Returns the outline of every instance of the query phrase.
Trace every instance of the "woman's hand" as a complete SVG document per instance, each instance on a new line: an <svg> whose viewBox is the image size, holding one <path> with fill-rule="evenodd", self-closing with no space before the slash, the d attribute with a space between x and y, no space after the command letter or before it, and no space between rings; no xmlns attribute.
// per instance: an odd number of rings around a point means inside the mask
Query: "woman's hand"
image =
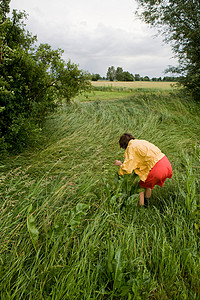
<svg viewBox="0 0 200 300"><path fill-rule="evenodd" d="M122 162L117 160L115 160L115 165L118 166L122 165Z"/></svg>

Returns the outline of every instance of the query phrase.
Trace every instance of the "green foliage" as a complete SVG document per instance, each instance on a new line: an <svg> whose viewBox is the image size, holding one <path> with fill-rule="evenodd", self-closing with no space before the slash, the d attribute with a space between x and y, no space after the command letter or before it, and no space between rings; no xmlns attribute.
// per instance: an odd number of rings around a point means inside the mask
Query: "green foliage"
<svg viewBox="0 0 200 300"><path fill-rule="evenodd" d="M32 208L32 204L31 204L28 209L27 214L27 227L33 244L35 249L36 249L36 243L39 237L39 232L37 228L36 227L35 222L35 218L31 212L33 207Z"/></svg>
<svg viewBox="0 0 200 300"><path fill-rule="evenodd" d="M2 17L3 21L6 16L6 14L10 12L10 10L9 5L11 0L1 0L0 5L0 17L1 19Z"/></svg>
<svg viewBox="0 0 200 300"><path fill-rule="evenodd" d="M119 177L118 172L115 176L114 181L114 185L110 183L110 184L105 180L104 180L106 196L111 206L116 207L117 207L122 211L126 210L129 205L137 205L138 201L138 194L140 189L139 184L139 177L135 174L120 176Z"/></svg>
<svg viewBox="0 0 200 300"><path fill-rule="evenodd" d="M114 282L113 283L112 290L113 288L113 291L119 290L118 291L122 290L122 294L123 294L123 290L124 292L125 288L127 293L128 289L125 285L124 272L125 274L125 262L123 259L123 251L120 247L115 250L113 245L111 241L108 241L108 246L107 265L107 270L110 281ZM125 293L124 296L126 295Z"/></svg>
<svg viewBox="0 0 200 300"><path fill-rule="evenodd" d="M114 81L116 78L116 71L114 66L110 66L112 67L109 67L107 72L106 77L109 81Z"/></svg>
<svg viewBox="0 0 200 300"><path fill-rule="evenodd" d="M2 160L0 171L0 299L7 299L108 299L200 299L200 262L199 258L200 220L199 209L200 199L199 170L200 158L199 137L200 133L199 122L199 106L185 95L180 96L176 91L135 91L123 98L116 100L81 102L74 101L71 105L62 106L59 112L48 117L45 124L46 143L36 151L25 153ZM114 164L115 159L123 160L124 151L119 148L118 141L120 134L130 130L136 137L147 139L157 145L169 157L174 173L172 179L166 181L163 188L154 187L148 208L138 207L138 179L134 174L118 178L116 174L118 169Z"/></svg>
<svg viewBox="0 0 200 300"><path fill-rule="evenodd" d="M200 4L198 0L190 0L186 1L182 0L176 1L171 0L167 1L137 0L138 4L139 4L138 13L145 22L158 28L164 37L164 41L171 44L176 57L178 57L179 62L179 66L169 68L168 71L180 74L179 80L192 94L196 101L199 101L200 97L200 89L199 85L200 79L200 20L199 16L200 10Z"/></svg>
<svg viewBox="0 0 200 300"><path fill-rule="evenodd" d="M115 247L111 241L108 241L108 250L106 260L106 270L110 283L112 283L111 290L112 288L113 294L117 297L129 297L126 299L141 299L141 294L145 295L147 290L152 288L151 287L155 283L151 280L149 272L146 268L140 268L140 266L136 266L130 265L130 263L127 259L127 255L124 254L124 250L119 246Z"/></svg>
<svg viewBox="0 0 200 300"><path fill-rule="evenodd" d="M123 81L134 81L135 80L133 74L129 73L128 71L124 71L123 74Z"/></svg>
<svg viewBox="0 0 200 300"><path fill-rule="evenodd" d="M66 220L67 220L68 226L67 231L69 234L76 230L81 223L83 216L86 216L87 214L87 210L89 209L89 205L87 204L82 203L78 203L75 208L70 211L69 212L69 213Z"/></svg>
<svg viewBox="0 0 200 300"><path fill-rule="evenodd" d="M193 169L192 164L188 156L183 153L183 157L185 161L186 168L186 172L182 175L183 181L185 184L184 188L180 188L180 192L184 199L185 205L185 209L186 213L193 223L197 230L199 230L200 222L200 198L200 194L198 194L197 180L197 176ZM198 153L198 162L200 162L200 156Z"/></svg>
<svg viewBox="0 0 200 300"><path fill-rule="evenodd" d="M148 76L144 76L143 80L146 81L150 81L150 78Z"/></svg>
<svg viewBox="0 0 200 300"><path fill-rule="evenodd" d="M121 81L123 81L123 69L121 67L117 67L116 72L115 76L116 74L116 80Z"/></svg>
<svg viewBox="0 0 200 300"><path fill-rule="evenodd" d="M141 78L139 74L135 74L135 81L140 81L140 77Z"/></svg>
<svg viewBox="0 0 200 300"><path fill-rule="evenodd" d="M92 82L93 81L97 81L101 79L101 78L100 74L92 74L91 77Z"/></svg>
<svg viewBox="0 0 200 300"><path fill-rule="evenodd" d="M90 87L89 76L86 72L79 70L78 66L69 61L66 63L62 58L62 49L54 50L47 44L35 45L36 37L25 31L25 25L23 21L26 17L25 12L18 12L13 9L12 18L6 16L9 2L3 1L1 13L3 17L0 21L0 44L1 46L0 61L0 138L2 141L1 147L4 152L7 150L21 150L28 144L32 145L36 142L46 116L65 101L69 102L73 98Z"/></svg>
<svg viewBox="0 0 200 300"><path fill-rule="evenodd" d="M117 67L116 71L114 67L114 66L112 66L108 68L107 74L106 78L111 81L117 80L118 81L133 81L135 80L133 75L127 71L122 71L124 70L120 67Z"/></svg>

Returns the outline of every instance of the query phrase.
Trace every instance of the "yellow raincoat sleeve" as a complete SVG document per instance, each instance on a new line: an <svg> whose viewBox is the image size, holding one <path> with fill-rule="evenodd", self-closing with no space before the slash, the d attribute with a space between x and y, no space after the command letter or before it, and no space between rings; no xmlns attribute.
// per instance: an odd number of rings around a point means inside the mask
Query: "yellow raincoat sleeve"
<svg viewBox="0 0 200 300"><path fill-rule="evenodd" d="M133 170L137 168L137 162L134 157L134 155L135 157L134 152L132 148L130 152L130 147L127 147L126 152L125 150L124 156L125 158L123 163L120 167L119 171L119 175L131 174L133 171Z"/></svg>

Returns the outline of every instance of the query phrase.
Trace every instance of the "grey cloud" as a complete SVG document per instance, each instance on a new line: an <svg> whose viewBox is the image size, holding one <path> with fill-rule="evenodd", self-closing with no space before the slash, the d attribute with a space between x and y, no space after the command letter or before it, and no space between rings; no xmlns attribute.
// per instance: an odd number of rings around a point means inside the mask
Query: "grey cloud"
<svg viewBox="0 0 200 300"><path fill-rule="evenodd" d="M161 76L164 69L166 69L169 64L173 64L173 60L170 61L169 57L173 55L172 54L169 46L161 46L161 39L154 38L150 35L143 37L137 37L137 35L121 30L115 29L101 25L99 25L93 33L88 36L86 32L75 36L68 36L67 41L61 37L58 43L65 51L65 56L73 59L80 64L82 68L87 69L91 72L95 73L99 73L104 76L108 67L111 65L123 67L124 70L128 70L129 72L142 73L142 75L157 76Z"/></svg>
<svg viewBox="0 0 200 300"><path fill-rule="evenodd" d="M114 65L115 67L120 66L124 69L132 73L139 73L143 76L148 75L151 77L158 77L163 75L163 71L167 68L169 64L173 64L174 60L170 60L172 54L169 46L165 45L162 46L161 38L154 38L153 34L150 30L138 35L138 30L137 26L130 32L123 29L110 27L100 23L95 28L90 30L86 21L82 21L78 24L73 24L73 25L66 23L63 27L63 24L47 23L41 23L41 21L32 16L28 24L32 32L38 34L38 40L43 43L47 42L54 48L60 48L64 50L64 57L66 60L70 59L79 65L82 69L87 70L92 73L99 73L104 77L109 66Z"/></svg>

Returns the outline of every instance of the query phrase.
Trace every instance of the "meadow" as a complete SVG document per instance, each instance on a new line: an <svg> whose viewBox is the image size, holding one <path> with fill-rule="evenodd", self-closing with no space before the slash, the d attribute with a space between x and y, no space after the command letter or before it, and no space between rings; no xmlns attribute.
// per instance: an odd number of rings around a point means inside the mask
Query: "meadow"
<svg viewBox="0 0 200 300"><path fill-rule="evenodd" d="M22 154L8 156L1 161L0 170L0 205L1 209L0 226L0 299L58 299L114 299L200 299L200 258L199 254L200 224L200 199L199 195L200 155L199 137L200 133L200 107L179 90L146 87L127 90L127 87L97 87L90 93L78 97L69 105L64 105L46 121L44 130L36 147L26 149ZM138 179L134 174L121 177L117 175L118 168L114 164L115 159L123 160L124 151L119 148L118 142L120 135L125 132L129 132L139 139L145 139L157 145L167 156L171 162L174 174L171 180L167 180L163 188L155 187L148 208L138 207Z"/></svg>

